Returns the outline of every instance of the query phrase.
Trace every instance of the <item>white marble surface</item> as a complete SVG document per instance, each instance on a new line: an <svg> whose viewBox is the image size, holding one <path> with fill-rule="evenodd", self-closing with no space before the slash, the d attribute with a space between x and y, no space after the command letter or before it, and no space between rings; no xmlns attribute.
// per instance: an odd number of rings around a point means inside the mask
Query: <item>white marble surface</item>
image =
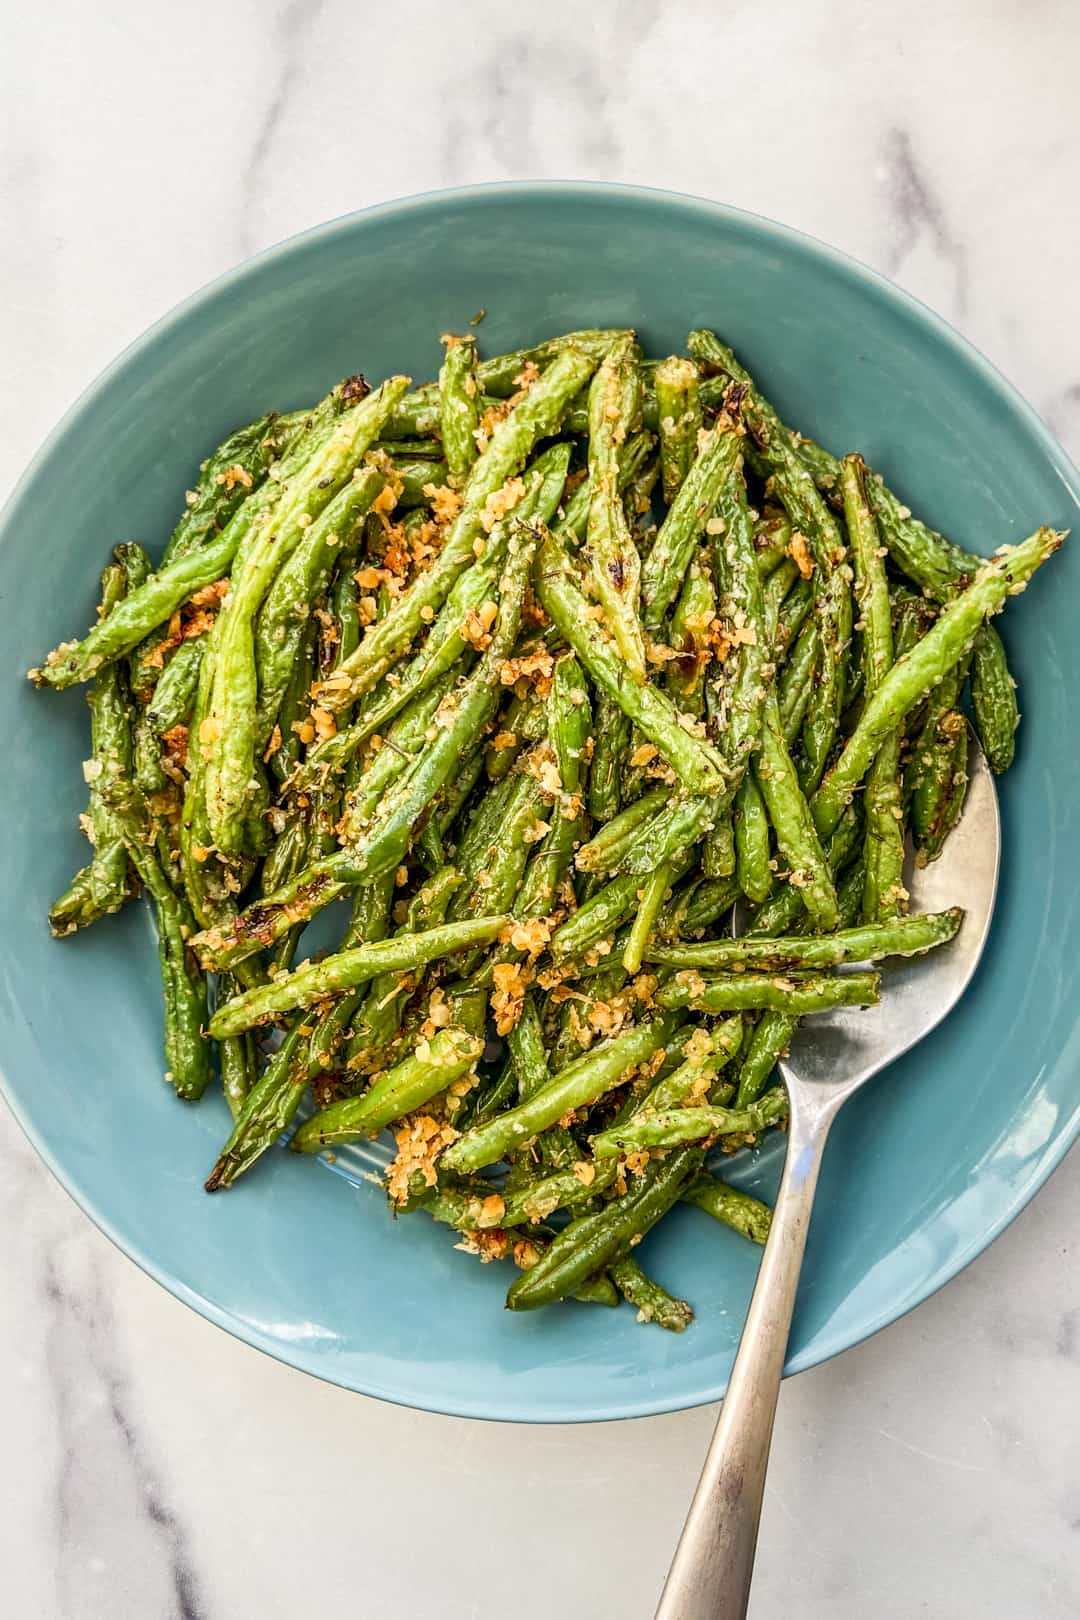
<svg viewBox="0 0 1080 1620"><path fill-rule="evenodd" d="M252 250L352 207L428 187L506 177L594 177L673 186L739 203L819 234L888 272L962 326L1011 376L1074 451L1080 451L1080 279L1076 275L1080 131L1075 88L1080 19L1070 0L918 0L885 9L855 0L708 5L702 0L549 0L537 7L416 0L402 11L351 0L195 0L175 8L126 0L56 0L47 8L7 7L0 72L0 354L0 487L5 489L63 408L106 361L172 303ZM7 1237L0 1305L0 1612L46 1620L209 1620L343 1612L395 1620L649 1616L711 1426L710 1411L589 1429L483 1426L400 1411L317 1384L228 1339L143 1278L72 1206L0 1114L0 1227ZM1080 1161L1074 1156L1014 1228L947 1291L877 1338L784 1389L752 1620L970 1620L1071 1620L1080 1610L1080 1308L1073 1243L1080 1221Z"/></svg>

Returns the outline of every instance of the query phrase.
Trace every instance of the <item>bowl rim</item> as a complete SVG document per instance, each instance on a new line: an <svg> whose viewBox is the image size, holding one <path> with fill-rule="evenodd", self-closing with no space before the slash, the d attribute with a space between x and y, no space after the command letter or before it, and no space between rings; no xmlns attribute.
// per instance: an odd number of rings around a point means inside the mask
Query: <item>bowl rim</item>
<svg viewBox="0 0 1080 1620"><path fill-rule="evenodd" d="M278 240L227 269L172 306L130 342L75 396L33 455L0 510L0 538L33 481L77 418L92 406L118 374L180 320L259 269L321 240L329 240L364 220L406 216L443 206L488 200L514 202L528 196L555 196L587 200L604 196L683 210L707 220L736 223L808 253L867 285L874 294L919 321L1021 419L1074 502L1080 505L1080 471L1040 416L1003 372L970 340L931 307L862 260L816 236L759 213L683 191L607 181L536 179L488 182L414 192L346 212ZM511 1399L496 1415L475 1401L409 1397L372 1379L361 1383L336 1375L332 1367L303 1362L277 1342L185 1283L143 1249L136 1233L122 1233L62 1166L24 1110L0 1060L0 1093L30 1144L77 1207L139 1269L212 1324L285 1365L345 1389L413 1409L457 1417L512 1422L583 1423L653 1416L722 1400L727 1384L699 1389L686 1398L638 1396L599 1403L585 1414L579 1408L534 1410ZM956 1254L937 1266L908 1296L874 1312L856 1338L840 1332L818 1334L815 1350L797 1353L786 1361L785 1377L810 1369L861 1343L918 1307L960 1273L993 1243L1041 1189L1080 1136L1080 1104L992 1220Z"/></svg>

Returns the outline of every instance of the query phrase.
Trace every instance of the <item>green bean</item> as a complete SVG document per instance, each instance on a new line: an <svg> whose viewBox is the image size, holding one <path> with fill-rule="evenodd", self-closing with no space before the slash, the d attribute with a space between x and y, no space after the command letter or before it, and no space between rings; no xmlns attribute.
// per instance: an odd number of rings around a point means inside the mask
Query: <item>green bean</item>
<svg viewBox="0 0 1080 1620"><path fill-rule="evenodd" d="M692 333L688 342L695 357L718 364L739 383L751 389L745 413L756 447L772 478L775 491L797 529L810 544L816 573L816 611L821 643L820 683L804 729L804 740L811 767L809 782L815 786L824 770L838 728L842 702L841 663L850 634L851 604L847 580L840 564L845 553L842 536L811 475L797 453L786 430L731 355L710 333Z"/></svg>
<svg viewBox="0 0 1080 1620"><path fill-rule="evenodd" d="M938 601L944 601L971 581L982 565L983 559L960 548L915 518L883 482L878 474L867 481L867 491L891 557L901 572Z"/></svg>
<svg viewBox="0 0 1080 1620"><path fill-rule="evenodd" d="M584 776L583 763L591 727L591 715L584 679L576 659L571 655L556 663L548 704L551 738L563 793L552 808L548 833L530 860L511 909L519 921L548 916L554 908L559 888L568 872L585 824L580 809Z"/></svg>
<svg viewBox="0 0 1080 1620"><path fill-rule="evenodd" d="M307 1026L299 1014L255 1086L250 1090L235 1120L233 1128L205 1183L206 1192L214 1192L227 1187L271 1147L291 1125L306 1089L307 1079L307 1038L303 1032Z"/></svg>
<svg viewBox="0 0 1080 1620"><path fill-rule="evenodd" d="M624 762L629 750L631 723L629 717L615 699L605 689L599 688L595 708L594 751L588 778L587 807L594 820L606 822L618 815L621 803L621 776Z"/></svg>
<svg viewBox="0 0 1080 1620"><path fill-rule="evenodd" d="M783 1011L769 1009L764 1011L755 1026L740 1067L735 1104L738 1110L756 1103L773 1073L779 1059L787 1052L798 1022L796 1017Z"/></svg>
<svg viewBox="0 0 1080 1620"><path fill-rule="evenodd" d="M209 1045L203 1032L208 1020L206 982L187 949L187 940L193 929L193 919L185 902L172 887L151 846L149 817L135 787L115 776L102 785L102 794L113 816L132 863L153 902L157 924L164 1003L164 1046L167 1066L166 1075L180 1098L194 1101L201 1096L210 1078Z"/></svg>
<svg viewBox="0 0 1080 1620"><path fill-rule="evenodd" d="M593 378L589 395L589 506L587 527L589 579L593 592L603 609L605 623L630 674L639 684L646 680L645 647L638 611L640 584L640 559L632 538L618 487L620 447L625 444L640 413L641 390L635 341L630 336L616 343L604 357Z"/></svg>
<svg viewBox="0 0 1080 1620"><path fill-rule="evenodd" d="M755 767L756 780L776 835L778 849L791 868L791 880L818 928L828 930L836 927L837 909L835 887L809 805L803 795L783 737L775 692L770 692L765 708L760 751Z"/></svg>
<svg viewBox="0 0 1080 1620"><path fill-rule="evenodd" d="M666 668L667 683L675 701L684 712L699 715L703 712L705 700L704 675L710 652L708 636L716 611L716 596L707 562L700 556L691 562L671 619L670 644L678 655Z"/></svg>
<svg viewBox="0 0 1080 1620"><path fill-rule="evenodd" d="M283 418L270 414L262 416L228 436L201 466L199 478L182 515L167 543L161 561L161 567L200 548L219 533L252 491L263 484L273 462L295 433L297 424L290 424Z"/></svg>
<svg viewBox="0 0 1080 1620"><path fill-rule="evenodd" d="M353 1022L346 1050L346 1068L388 1046L398 1034L405 1006L416 985L415 971L390 970L375 977L366 986L362 998L344 997L358 1014ZM398 940L442 926L446 921L448 909L464 880L456 867L446 865L422 884L408 904L404 920L393 935ZM378 915L379 933L375 934L369 926L367 933L358 935L352 930L343 947L350 948L385 936L388 928L381 910ZM385 885L387 918L393 887L393 874L384 874L375 887Z"/></svg>
<svg viewBox="0 0 1080 1620"><path fill-rule="evenodd" d="M356 806L347 816L346 837L355 840L351 845L308 866L291 883L232 920L228 928L207 930L194 942L206 962L216 967L230 966L308 918L355 883L368 881L403 860L416 824L449 779L462 756L491 717L498 702L501 668L517 636L536 535L523 527L513 534L500 590L500 606L491 643L466 685L438 705L445 722L436 721L434 741L412 761L390 791L376 801L377 813L366 831L359 833Z"/></svg>
<svg viewBox="0 0 1080 1620"><path fill-rule="evenodd" d="M361 745L387 725L414 698L429 690L445 673L470 654L469 644L461 632L468 627L469 616L497 593L498 567L486 563L468 570L457 580L421 648L392 684L377 689L352 725L313 748L303 766L299 785L317 780L328 769L340 769L354 758ZM329 693L332 709L339 698L333 671L319 694Z"/></svg>
<svg viewBox="0 0 1080 1620"><path fill-rule="evenodd" d="M793 747L801 731L809 702L812 696L820 652L820 643L817 624L811 619L804 623L785 662L778 682L777 693L783 737L789 750Z"/></svg>
<svg viewBox="0 0 1080 1620"><path fill-rule="evenodd" d="M338 418L328 439L314 447L253 531L246 534L234 562L230 590L218 615L214 682L204 728L209 755L205 769L207 823L216 847L226 855L242 851L251 804L253 765L258 737L255 618L279 572L303 541L307 531L344 485L360 458L378 435L396 401L402 397L409 379L396 376Z"/></svg>
<svg viewBox="0 0 1080 1620"><path fill-rule="evenodd" d="M721 746L736 781L740 781L760 736L765 702L771 688L774 669L772 640L755 553L752 523L742 471L739 465L725 489L720 492L710 527L718 526L713 539L714 565L723 613L731 620L737 639L733 656L722 667L725 678L722 688L710 684L710 714L721 723Z"/></svg>
<svg viewBox="0 0 1080 1620"><path fill-rule="evenodd" d="M359 589L353 569L348 565L340 568L332 587L330 605L338 638L336 644L337 664L344 663L359 642Z"/></svg>
<svg viewBox="0 0 1080 1620"><path fill-rule="evenodd" d="M741 451L742 429L723 414L714 427L701 434L695 459L665 517L642 569L641 590L646 628L654 633L659 629L665 613L681 589L691 557L722 491L734 476Z"/></svg>
<svg viewBox="0 0 1080 1620"><path fill-rule="evenodd" d="M364 1095L337 1100L302 1124L289 1145L297 1152L312 1152L369 1137L407 1113L423 1106L471 1070L483 1051L483 1043L464 1030L452 1026L436 1032L429 1041L421 1041L413 1053L378 1078Z"/></svg>
<svg viewBox="0 0 1080 1620"><path fill-rule="evenodd" d="M995 628L986 623L974 639L971 672L971 693L974 721L984 753L993 771L999 774L1010 768L1015 752L1015 735L1019 720L1015 684L1009 672L1001 640Z"/></svg>
<svg viewBox="0 0 1080 1620"><path fill-rule="evenodd" d="M435 811L425 823L415 847L416 854L432 873L445 863L443 843L480 778L484 763L482 746L478 744L467 757L460 771L443 790L437 802Z"/></svg>
<svg viewBox="0 0 1080 1620"><path fill-rule="evenodd" d="M691 933L710 927L733 906L740 893L737 881L732 877L713 880L707 879L698 885L688 901L681 919L681 927Z"/></svg>
<svg viewBox="0 0 1080 1620"><path fill-rule="evenodd" d="M712 1093L719 1075L739 1050L743 1029L742 1016L736 1015L707 1031L700 1028L688 1033L685 1060L669 1074L659 1073L651 1088L629 1113L628 1119L699 1101L706 1097L713 1101Z"/></svg>
<svg viewBox="0 0 1080 1620"><path fill-rule="evenodd" d="M185 721L191 710L198 684L199 672L206 645L205 635L184 640L176 649L164 667L146 711L146 717L154 733L159 737Z"/></svg>
<svg viewBox="0 0 1080 1620"><path fill-rule="evenodd" d="M734 874L736 866L735 830L732 812L728 810L719 816L705 837L702 855L702 871L707 879L729 878Z"/></svg>
<svg viewBox="0 0 1080 1620"><path fill-rule="evenodd" d="M257 986L216 1011L210 1022L210 1034L217 1039L254 1026L280 1013L303 1007L374 978L378 974L391 971L409 971L474 944L482 944L494 938L508 922L507 916L492 916L435 928L422 933L364 945L306 964L266 985Z"/></svg>
<svg viewBox="0 0 1080 1620"><path fill-rule="evenodd" d="M84 767L90 790L86 824L94 852L91 861L81 869L65 892L49 910L50 929L55 937L65 936L120 908L135 890L130 878L127 851L115 816L102 797L101 783L130 772L132 763L131 718L123 671L115 666L102 670L89 695L91 714L91 758ZM125 571L114 562L103 571L101 583L101 618L104 623L122 600L126 589Z"/></svg>
<svg viewBox="0 0 1080 1620"><path fill-rule="evenodd" d="M572 331L547 340L531 348L515 350L480 362L479 375L482 388L496 397L510 397L521 385L521 375L530 365L542 368L549 366L568 348L580 350L598 363L615 343L634 335L626 328L590 328Z"/></svg>
<svg viewBox="0 0 1080 1620"><path fill-rule="evenodd" d="M1000 610L1008 596L1023 589L1031 575L1062 543L1062 534L1044 527L1017 546L1003 548L981 568L965 591L950 602L913 652L894 663L878 690L870 696L854 731L814 797L812 809L819 832L828 833L835 826L851 793L858 786L886 736L893 730L924 693L967 653L985 617Z"/></svg>
<svg viewBox="0 0 1080 1620"><path fill-rule="evenodd" d="M344 994L321 1010L319 1019L308 1040L307 1073L309 1079L332 1066L339 1048L348 1039L344 1066L348 1069L350 1060L358 1050L363 1054L365 1025L361 1017L354 1026L353 1021L363 1004L380 989L380 979L376 979L352 992ZM371 944L385 939L390 930L390 913L395 884L393 873L385 873L377 880L354 891L348 928L342 942L342 949L351 949L363 944ZM442 914L432 916L432 920L442 922ZM425 894L423 888L413 906Z"/></svg>
<svg viewBox="0 0 1080 1620"><path fill-rule="evenodd" d="M499 1195L487 1182L487 1193L443 1187L429 1208L435 1219L444 1221L463 1231L497 1227L507 1229L526 1224L541 1223L558 1209L575 1210L605 1191L616 1180L618 1165L596 1166L580 1158L576 1164Z"/></svg>
<svg viewBox="0 0 1080 1620"><path fill-rule="evenodd" d="M583 351L568 347L560 351L548 369L504 420L497 425L486 448L475 462L463 491L463 504L435 561L393 604L385 617L369 627L355 654L341 667L351 684L351 695L359 696L368 691L412 642L430 610L437 612L463 570L476 559L475 543L482 543L492 498L518 473L538 442L556 431L571 397L593 372L594 360Z"/></svg>
<svg viewBox="0 0 1080 1620"><path fill-rule="evenodd" d="M446 354L439 376L439 431L445 453L451 482L456 486L463 485L478 454L477 434L481 415L481 386L479 382L475 340L471 334L459 338L448 334L443 338Z"/></svg>
<svg viewBox="0 0 1080 1620"><path fill-rule="evenodd" d="M575 858L575 864L579 870L590 872L606 872L616 867L620 858L630 847L636 835L670 799L670 791L664 787L658 787L644 793L620 813L611 817L590 840L579 849Z"/></svg>
<svg viewBox="0 0 1080 1620"><path fill-rule="evenodd" d="M841 488L855 574L855 591L862 629L864 687L867 695L877 690L893 663L892 614L879 530L866 490L867 469L860 456L849 456L841 463ZM864 915L867 920L882 920L898 914L903 898L904 833L899 778L900 736L896 733L885 739L867 775L863 798L866 826Z"/></svg>
<svg viewBox="0 0 1080 1620"><path fill-rule="evenodd" d="M795 931L810 920L799 890L789 883L780 883L770 898L759 909L748 932L754 937L768 937ZM854 805L847 808L836 828L827 841L826 858L828 869L834 884L862 841L862 818Z"/></svg>
<svg viewBox="0 0 1080 1620"><path fill-rule="evenodd" d="M774 651L781 655L785 650L790 639L786 626L783 638L778 635L782 605L798 579L800 588L807 582L800 580L798 568L792 558L786 558L766 579L762 588L762 600L765 619L767 644L774 647ZM812 601L812 594L807 592L807 605Z"/></svg>
<svg viewBox="0 0 1080 1620"><path fill-rule="evenodd" d="M533 995L527 991L519 1019L507 1034L507 1043L511 1062L515 1072L519 1100L524 1101L549 1083L551 1077L546 1058L543 1031Z"/></svg>
<svg viewBox="0 0 1080 1620"><path fill-rule="evenodd" d="M768 1238L772 1220L772 1210L763 1202L703 1171L691 1184L683 1196L683 1201L693 1205L759 1245L764 1245Z"/></svg>
<svg viewBox="0 0 1080 1620"><path fill-rule="evenodd" d="M578 656L594 684L613 698L637 727L654 744L691 793L709 794L721 790L726 777L722 760L709 743L682 728L679 713L666 694L651 685L639 686L632 678L610 642L587 615L585 600L572 575L572 566L559 542L548 532L538 558L536 586L542 605Z"/></svg>
<svg viewBox="0 0 1080 1620"><path fill-rule="evenodd" d="M508 775L486 793L475 806L459 838L455 858L459 870L466 876L473 877L483 868L497 842L502 821L518 785L517 778Z"/></svg>
<svg viewBox="0 0 1080 1620"><path fill-rule="evenodd" d="M566 1297L582 1282L628 1252L676 1202L701 1165L700 1150L691 1148L669 1155L665 1160L648 1164L628 1193L592 1214L580 1216L561 1231L537 1265L517 1278L508 1291L507 1304L511 1310L533 1309Z"/></svg>
<svg viewBox="0 0 1080 1620"><path fill-rule="evenodd" d="M723 1136L760 1134L786 1116L788 1105L784 1091L774 1091L766 1094L760 1101L743 1108L729 1108L704 1105L636 1116L623 1126L602 1132L592 1138L591 1144L594 1155L600 1159L614 1155L658 1148L670 1148Z"/></svg>
<svg viewBox="0 0 1080 1620"><path fill-rule="evenodd" d="M781 509L772 508L767 510L764 517L755 528L754 539L758 570L764 580L768 579L789 555L792 532L790 520Z"/></svg>
<svg viewBox="0 0 1080 1620"><path fill-rule="evenodd" d="M512 789L493 845L485 853L484 864L476 872L471 882L461 889L455 897L450 914L454 920L491 911L508 911L518 891L529 855L531 838L541 817L540 812L546 810L537 778L526 772L510 778Z"/></svg>
<svg viewBox="0 0 1080 1620"><path fill-rule="evenodd" d="M671 506L696 456L698 435L702 427L702 412L698 386L699 372L694 362L678 356L672 356L658 364L654 374L655 397L660 440L663 493L665 504Z"/></svg>
<svg viewBox="0 0 1080 1620"><path fill-rule="evenodd" d="M164 654L168 649L164 646L161 653L155 653L156 636L147 639L132 651L126 660L129 686L133 697L141 705L145 704L160 675ZM126 582L125 596L129 596L146 583L154 570L147 551L137 542L120 543L113 548L113 556L124 570ZM164 628L157 633L163 643L166 639L167 633Z"/></svg>
<svg viewBox="0 0 1080 1620"><path fill-rule="evenodd" d="M622 957L623 965L628 975L634 976L640 971L646 946L651 936L661 909L670 892L672 875L671 862L663 862L646 878L641 891L640 903Z"/></svg>
<svg viewBox="0 0 1080 1620"><path fill-rule="evenodd" d="M763 797L753 774L748 773L740 784L735 801L734 828L737 862L736 872L741 892L752 904L759 904L766 899L772 888L773 876L770 866L770 847L769 822Z"/></svg>
<svg viewBox="0 0 1080 1620"><path fill-rule="evenodd" d="M617 927L636 909L642 878L637 873L616 876L589 899L557 928L549 943L549 950L556 963L564 963L582 955L593 946L612 935ZM676 879L684 875L694 860L693 852L684 850L673 868Z"/></svg>
<svg viewBox="0 0 1080 1620"><path fill-rule="evenodd" d="M385 693L366 707L355 730L342 735L350 740L332 739L313 752L310 766L337 765L350 753L351 745L383 726L416 692L422 692L467 649L461 633L471 609L478 609L494 591L504 559L510 525L508 521L494 524L481 562L468 569L452 586L424 644L408 666L385 685ZM524 474L525 491L514 511L516 520L537 517L546 522L559 503L570 457L566 444L555 444L538 456ZM347 657L323 684L319 696L327 708L336 708L351 695L350 662Z"/></svg>
<svg viewBox="0 0 1080 1620"><path fill-rule="evenodd" d="M614 1262L610 1268L610 1275L625 1299L638 1311L638 1322L654 1322L669 1332L682 1332L694 1320L694 1313L687 1301L675 1298L645 1273L634 1259L627 1255Z"/></svg>
<svg viewBox="0 0 1080 1620"><path fill-rule="evenodd" d="M664 1013L604 1042L561 1070L544 1086L516 1106L462 1136L444 1152L441 1163L444 1169L456 1173L480 1169L497 1161L574 1110L590 1105L624 1079L629 1070L654 1055L677 1026L677 1020Z"/></svg>
<svg viewBox="0 0 1080 1620"><path fill-rule="evenodd" d="M912 750L905 778L905 790L910 802L911 826L917 865L924 866L937 856L962 807L967 778L968 729L966 721L958 706L967 672L967 659L962 659L933 689L927 702L923 723Z"/></svg>
<svg viewBox="0 0 1080 1620"><path fill-rule="evenodd" d="M656 994L657 1005L669 1009L689 1006L710 1013L763 1009L779 1010L799 1015L844 1006L868 1006L877 1004L880 975L870 972L833 976L808 974L795 977L778 974L745 972L705 980L695 969L677 973L674 979L660 986Z"/></svg>
<svg viewBox="0 0 1080 1620"><path fill-rule="evenodd" d="M355 551L364 517L389 483L384 470L373 465L355 469L351 478L307 528L299 543L275 575L255 618L254 639L258 692L256 733L260 746L264 746L277 717L314 603L325 592L338 559Z"/></svg>
<svg viewBox="0 0 1080 1620"><path fill-rule="evenodd" d="M619 851L615 864L618 870L629 873L648 874L694 845L709 831L725 802L705 796L673 800L659 810L635 835L628 847Z"/></svg>
<svg viewBox="0 0 1080 1620"><path fill-rule="evenodd" d="M939 913L903 916L881 923L867 923L829 935L794 935L786 937L760 938L749 936L712 940L695 944L651 945L645 953L647 960L671 967L728 970L744 967L774 971L796 968L823 968L841 964L877 960L884 957L917 955L950 941L958 930L964 913L955 908Z"/></svg>
<svg viewBox="0 0 1080 1620"><path fill-rule="evenodd" d="M106 664L127 654L176 611L191 595L227 574L241 548L273 509L276 493L332 435L339 424L335 414L345 385L340 385L312 415L311 426L281 463L279 481L268 480L250 499L241 503L217 537L189 552L183 551L151 576L81 642L63 644L49 654L44 667L28 672L33 683L62 688L90 679Z"/></svg>
<svg viewBox="0 0 1080 1620"><path fill-rule="evenodd" d="M958 547L913 517L877 476L869 481L867 488L890 553L897 566L936 601L947 602L975 578L983 559ZM985 625L976 638L972 683L972 704L976 727L986 758L995 772L1002 772L1012 763L1015 733L1019 718L1013 682L1000 639L991 625Z"/></svg>
<svg viewBox="0 0 1080 1620"><path fill-rule="evenodd" d="M258 1069L255 1044L250 1034L233 1038L219 1044L219 1057L222 1091L234 1121L238 1118L244 1103L252 1088L257 1083Z"/></svg>
<svg viewBox="0 0 1080 1620"><path fill-rule="evenodd" d="M258 1056L255 1038L250 1031L238 1036L228 1038L219 1044L218 1051L222 1091L234 1121L238 1118L248 1095L258 1081ZM226 1000L241 991L242 987L226 975L218 984L219 1000Z"/></svg>

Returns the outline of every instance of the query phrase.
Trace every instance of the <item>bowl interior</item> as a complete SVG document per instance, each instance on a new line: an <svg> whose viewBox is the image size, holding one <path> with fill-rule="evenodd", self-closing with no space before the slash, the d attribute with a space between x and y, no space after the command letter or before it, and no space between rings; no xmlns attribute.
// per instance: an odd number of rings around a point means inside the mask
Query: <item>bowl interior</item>
<svg viewBox="0 0 1080 1620"><path fill-rule="evenodd" d="M433 195L348 218L273 250L180 307L126 353L71 411L32 467L4 516L0 541L0 596L5 610L0 708L8 764L0 785L5 932L0 951L0 1056L8 1098L31 1137L77 1200L136 1261L204 1314L280 1358L353 1388L441 1411L517 1419L594 1419L671 1409L719 1397L727 1380L758 1253L693 1210L679 1209L646 1244L646 1264L696 1306L697 1323L679 1338L636 1325L632 1312L571 1307L515 1318L501 1309L507 1274L456 1253L451 1233L422 1220L390 1220L377 1188L278 1153L226 1196L204 1197L200 1184L228 1127L221 1100L183 1107L161 1079L160 1004L151 921L139 907L60 944L48 938L45 909L86 853L78 828L88 724L82 693L33 693L22 675L48 648L90 624L99 570L112 543L133 537L160 548L197 463L229 429L268 407L297 408L351 370L434 375L439 335L487 309L478 338L488 354L579 325L633 324L652 354L682 348L689 327L713 324L729 339L785 417L838 452L858 448L920 514L968 547L987 552L1044 522L1076 526L1077 476L1027 408L989 366L933 316L852 262L763 220L676 196L593 187L531 186ZM1009 609L1004 630L1025 709L1017 765L1001 784L1004 843L997 918L975 985L943 1028L858 1097L841 1118L828 1154L791 1341L791 1371L854 1343L922 1299L982 1248L1042 1182L1080 1127L1075 1017L1080 955L1059 945L1076 934L1080 762L1073 747L1080 664L1074 617L1080 560L1074 541ZM732 1163L734 1180L773 1192L782 1148Z"/></svg>

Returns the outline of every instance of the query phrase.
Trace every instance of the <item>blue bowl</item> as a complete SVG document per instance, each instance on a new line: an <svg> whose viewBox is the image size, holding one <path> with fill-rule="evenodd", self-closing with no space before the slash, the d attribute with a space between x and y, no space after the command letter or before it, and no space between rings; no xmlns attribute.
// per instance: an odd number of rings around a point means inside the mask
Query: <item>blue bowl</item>
<svg viewBox="0 0 1080 1620"><path fill-rule="evenodd" d="M84 1210L145 1270L213 1321L286 1362L361 1392L453 1414L543 1421L616 1418L682 1408L723 1395L756 1268L757 1250L692 1210L678 1209L646 1243L647 1266L696 1306L697 1323L680 1337L636 1325L633 1312L569 1307L517 1317L502 1310L506 1272L455 1253L452 1234L421 1219L392 1221L375 1185L281 1153L225 1196L205 1197L200 1186L228 1127L223 1102L181 1105L161 1078L160 1003L151 920L138 906L60 944L49 939L45 910L86 854L78 829L88 722L82 695L32 692L24 670L92 620L98 570L118 539L161 547L197 463L232 427L266 409L306 405L345 372L434 374L439 334L488 309L479 337L488 354L584 325L635 325L652 354L682 348L688 328L713 324L730 340L786 418L839 452L860 449L916 510L963 545L986 553L1044 523L1076 527L1080 478L1029 408L985 361L936 317L866 269L809 239L750 215L674 194L595 186L540 184L449 192L387 205L327 225L266 253L180 306L126 352L71 410L28 470L1 523L0 594L5 613L0 718L7 754L0 817L6 926L0 964L0 1047L7 1100L40 1153ZM1076 852L1080 829L1078 540L1009 607L1004 627L1025 710L1017 763L1002 784L1003 874L991 944L974 986L947 1024L846 1109L828 1151L791 1341L788 1371L809 1367L881 1328L941 1286L1000 1232L1051 1173L1080 1128L1076 1012L1080 992ZM782 1148L731 1165L739 1184L772 1194Z"/></svg>

